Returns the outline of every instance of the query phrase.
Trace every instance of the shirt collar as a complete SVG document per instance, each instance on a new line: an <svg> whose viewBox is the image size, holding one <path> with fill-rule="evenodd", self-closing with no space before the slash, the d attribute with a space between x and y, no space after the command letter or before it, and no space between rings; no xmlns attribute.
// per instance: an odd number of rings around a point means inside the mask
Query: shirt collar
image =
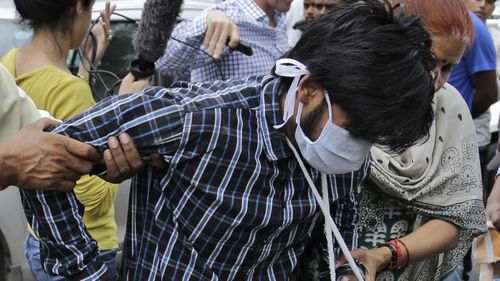
<svg viewBox="0 0 500 281"><path fill-rule="evenodd" d="M286 139L286 135L284 127L279 129L276 129L272 126L284 123L283 122L282 112L279 103L280 79L272 76L266 76L263 80L263 88L261 92L259 115L258 119L260 130L264 138L266 153L269 160L274 161L286 158L293 156L293 153L288 146Z"/></svg>

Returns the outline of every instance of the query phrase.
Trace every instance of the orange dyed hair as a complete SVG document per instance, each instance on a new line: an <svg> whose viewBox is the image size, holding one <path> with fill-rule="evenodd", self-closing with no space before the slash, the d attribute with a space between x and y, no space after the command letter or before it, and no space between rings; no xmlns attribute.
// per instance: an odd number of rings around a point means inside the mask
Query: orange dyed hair
<svg viewBox="0 0 500 281"><path fill-rule="evenodd" d="M447 37L451 37L462 42L466 45L468 45L472 42L474 35L474 28L467 8L463 0L403 0L401 3L406 14L412 14L420 17L425 28L432 35L437 35Z"/></svg>

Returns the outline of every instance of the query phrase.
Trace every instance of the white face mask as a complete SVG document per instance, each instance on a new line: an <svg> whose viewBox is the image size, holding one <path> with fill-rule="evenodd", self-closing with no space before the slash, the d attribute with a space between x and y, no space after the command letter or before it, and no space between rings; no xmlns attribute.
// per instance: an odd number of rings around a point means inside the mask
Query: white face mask
<svg viewBox="0 0 500 281"><path fill-rule="evenodd" d="M299 102L298 110L296 120L297 124L297 128L295 132L295 139L298 145L302 155L309 164L319 171L328 174L342 174L358 170L362 165L368 155L370 149L372 144L368 142L354 137L346 130L336 125L332 121L332 109L330 100L327 92L325 90L325 98L328 106L329 118L318 139L313 142L306 136L300 126L303 104ZM293 59L281 59L276 62L275 74L285 77L294 77L286 96L285 100L283 117L284 123L274 127L281 128L294 113L296 96L300 79L303 75L310 74L305 65Z"/></svg>
<svg viewBox="0 0 500 281"><path fill-rule="evenodd" d="M303 104L299 103L296 120L297 126L295 133L295 139L303 157L310 165L322 173L331 174L343 174L358 170L362 165L367 157L372 144L367 141L353 137L348 131L334 124L332 120L332 109L328 93L325 91L325 97L328 107L329 118L318 139L313 142L306 136L301 127L300 121L302 114Z"/></svg>

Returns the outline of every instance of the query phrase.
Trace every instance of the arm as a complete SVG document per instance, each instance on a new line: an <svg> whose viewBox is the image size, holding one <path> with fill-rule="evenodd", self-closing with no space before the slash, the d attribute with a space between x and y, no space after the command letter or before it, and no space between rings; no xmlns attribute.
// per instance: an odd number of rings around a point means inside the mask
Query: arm
<svg viewBox="0 0 500 281"><path fill-rule="evenodd" d="M153 153L159 153L165 157L172 156L178 148L182 133L183 109L165 98L160 98L153 88L143 94L136 94L124 96L116 96L104 101L85 112L56 127L53 131L86 142L102 152L108 149L107 143L109 138L127 132L136 147L143 156L147 156ZM97 280L106 272L99 258L95 241L89 236L82 221L83 209L81 203L76 200L74 193L22 191L26 214L35 232L40 238L42 249L42 262L46 271L59 275L82 278L91 276L93 280ZM48 204L48 202L57 202L57 204Z"/></svg>
<svg viewBox="0 0 500 281"><path fill-rule="evenodd" d="M90 172L92 165L100 160L99 154L90 146L68 138L48 133L43 132L43 129L51 125L55 125L58 122L47 119L42 119L34 123L25 127L2 143L0 145L0 166L2 171L0 174L0 187L4 188L10 185L14 185L29 189L66 190L73 188L80 175Z"/></svg>
<svg viewBox="0 0 500 281"><path fill-rule="evenodd" d="M107 1L105 10L100 13L101 18L99 22L92 27L91 33L95 36L96 40L96 55L94 61L92 61L92 65L97 65L104 54L106 50L109 45L111 38L111 29L110 18L112 14L116 8L116 5L112 5ZM84 57L78 71L78 76L82 77L83 79L88 80L89 78L89 74L88 70L91 69L91 64L90 60L93 52L92 40L89 38L88 40L84 40L81 44L86 44L85 46L81 45L80 50L83 54Z"/></svg>
<svg viewBox="0 0 500 281"><path fill-rule="evenodd" d="M480 23L478 24L474 24L475 32L475 38L466 54L462 58L465 62L467 72L475 90L471 112L473 119L486 111L497 99L496 66L496 52L491 35L484 24Z"/></svg>
<svg viewBox="0 0 500 281"><path fill-rule="evenodd" d="M214 10L209 11L204 11L199 17L192 21L184 21L178 24L173 33L168 43L164 54L156 63L156 69L162 73L166 74L173 73L181 73L193 68L207 59L201 53L201 59L196 59L201 51L188 45L199 47L203 45L209 54L215 59L219 59L223 52L226 44L229 40L228 47L235 48L239 43L239 29L231 18L222 11Z"/></svg>
<svg viewBox="0 0 500 281"><path fill-rule="evenodd" d="M453 248L458 243L459 237L459 231L456 226L442 220L433 219L423 225L415 231L399 239L407 246L410 257L409 264L418 262ZM367 281L375 280L376 274L388 266L391 256L391 251L386 247L367 249L357 249L352 252L353 257L362 261L367 270ZM408 260L408 256L403 245L402 250L402 256L397 266L401 266L406 264ZM343 257L338 264L343 264L347 261Z"/></svg>
<svg viewBox="0 0 500 281"><path fill-rule="evenodd" d="M471 76L471 80L475 89L475 93L471 112L473 117L474 118L480 115L486 111L492 104L496 102L498 97L498 93L496 71L494 70L492 71L484 71L476 73Z"/></svg>

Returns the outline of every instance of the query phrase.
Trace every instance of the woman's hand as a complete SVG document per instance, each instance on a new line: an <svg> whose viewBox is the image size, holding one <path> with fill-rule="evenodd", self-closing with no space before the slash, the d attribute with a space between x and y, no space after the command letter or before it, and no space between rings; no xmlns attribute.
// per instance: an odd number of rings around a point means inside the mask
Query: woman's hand
<svg viewBox="0 0 500 281"><path fill-rule="evenodd" d="M111 3L107 1L106 5L105 10L100 13L101 18L97 24L93 27L91 31L96 38L97 42L96 57L92 64L96 65L100 60L103 56L110 42L112 34L110 20L112 14L116 8L115 4L111 5ZM92 53L92 46L91 42L87 42L87 45L85 49L87 56Z"/></svg>
<svg viewBox="0 0 500 281"><path fill-rule="evenodd" d="M117 6L108 2L106 4L105 10L100 13L101 18L98 23L93 26L91 33L95 36L97 44L95 59L91 62L93 66L97 65L103 56L110 43L112 33L111 28L110 19ZM83 52L84 59L83 59L78 72L79 76L87 80L88 80L89 74L87 70L90 69L90 62L91 56L93 52L93 47L92 40L88 39L83 42L80 48Z"/></svg>
<svg viewBox="0 0 500 281"><path fill-rule="evenodd" d="M137 80L136 79L130 72L126 77L124 77L121 83L119 91L119 95L131 93L136 93L144 91L149 85L149 78Z"/></svg>
<svg viewBox="0 0 500 281"><path fill-rule="evenodd" d="M387 267L390 262L391 255L391 251L386 247L382 247L380 248L375 248L367 250L363 249L357 249L351 252L352 257L362 262L366 269L365 276L365 281L375 281L376 273ZM344 255L336 263L337 267L346 263L348 263ZM346 280L352 280L351 278Z"/></svg>

